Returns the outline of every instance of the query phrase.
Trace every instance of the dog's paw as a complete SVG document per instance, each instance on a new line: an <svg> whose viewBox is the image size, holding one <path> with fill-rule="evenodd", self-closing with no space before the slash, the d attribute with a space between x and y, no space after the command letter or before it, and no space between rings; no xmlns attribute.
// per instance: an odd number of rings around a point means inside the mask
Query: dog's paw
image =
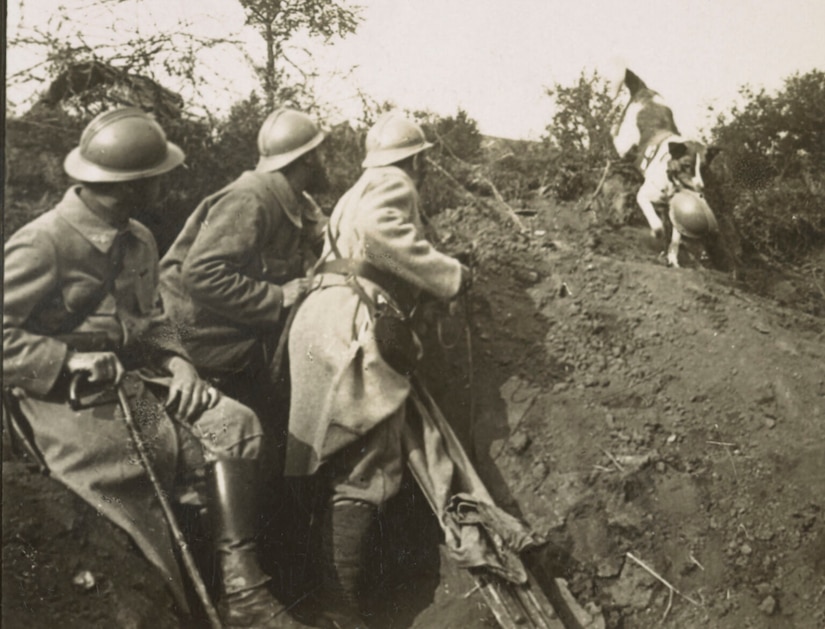
<svg viewBox="0 0 825 629"><path fill-rule="evenodd" d="M668 267L679 268L680 268L680 266L678 262L678 259L674 256L668 255L667 258L667 263Z"/></svg>

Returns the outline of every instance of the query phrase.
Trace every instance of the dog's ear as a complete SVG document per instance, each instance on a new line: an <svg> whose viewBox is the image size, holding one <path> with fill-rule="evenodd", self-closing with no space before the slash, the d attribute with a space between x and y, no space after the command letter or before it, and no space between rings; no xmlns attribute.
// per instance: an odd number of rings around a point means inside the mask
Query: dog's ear
<svg viewBox="0 0 825 629"><path fill-rule="evenodd" d="M688 148L686 143L682 142L668 142L668 149L672 159L678 160L688 154Z"/></svg>
<svg viewBox="0 0 825 629"><path fill-rule="evenodd" d="M704 162L705 162L705 165L709 165L718 154L723 150L719 147L715 146L709 146L706 150Z"/></svg>

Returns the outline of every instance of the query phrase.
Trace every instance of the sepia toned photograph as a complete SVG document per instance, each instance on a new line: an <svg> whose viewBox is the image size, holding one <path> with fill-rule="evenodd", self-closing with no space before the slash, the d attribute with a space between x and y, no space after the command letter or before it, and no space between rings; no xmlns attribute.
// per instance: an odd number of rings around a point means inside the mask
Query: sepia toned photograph
<svg viewBox="0 0 825 629"><path fill-rule="evenodd" d="M5 11L3 193L2 542L0 622L5 629L825 629L825 37L825 2L680 0L6 0Z"/></svg>

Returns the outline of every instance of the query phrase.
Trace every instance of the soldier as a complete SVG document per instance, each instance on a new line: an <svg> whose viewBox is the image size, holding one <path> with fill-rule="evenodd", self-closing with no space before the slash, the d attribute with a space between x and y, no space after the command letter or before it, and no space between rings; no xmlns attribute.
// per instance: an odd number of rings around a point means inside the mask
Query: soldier
<svg viewBox="0 0 825 629"><path fill-rule="evenodd" d="M266 118L258 134L259 160L255 171L246 172L224 188L203 200L186 222L184 228L161 262L161 290L167 311L179 329L183 343L202 375L259 413L266 430L278 430L270 425L273 401L269 365L281 327L284 310L292 305L305 288L302 246L322 245L322 232L317 228L319 217L312 214L301 193L322 191L326 184L326 176L317 149L325 137L311 117L291 109L277 109Z"/></svg>
<svg viewBox="0 0 825 629"><path fill-rule="evenodd" d="M17 231L6 244L3 332L4 386L10 387L18 421L24 423L50 474L127 531L149 560L161 570L184 611L188 609L170 532L145 469L136 462L114 386L126 392L151 453L155 475L171 493L177 479L193 480L198 472L206 472L206 496L222 583L220 614L228 627L277 627L276 616L282 608L267 591L268 576L259 569L253 537L256 463L262 436L260 422L251 410L207 385L200 377L161 310L158 298L158 255L155 240L146 227L129 217L157 202L159 176L182 164L184 155L150 116L135 108L121 108L98 115L83 132L80 143L65 159L65 171L81 184L71 187L58 205Z"/></svg>
<svg viewBox="0 0 825 629"><path fill-rule="evenodd" d="M469 270L455 259L436 251L424 237L417 188L426 172L423 151L430 147L421 128L395 112L380 118L367 135L365 169L359 181L341 198L330 218L324 246L323 261L309 294L298 311L289 338L292 391L285 474L300 477L320 472L332 493L322 523L322 617L334 627L353 629L365 626L358 610L357 585L362 570L364 537L377 509L399 490L402 473L401 432L405 418L405 402L412 386L407 375L421 350L407 320L422 291L445 300L453 298L469 283Z"/></svg>

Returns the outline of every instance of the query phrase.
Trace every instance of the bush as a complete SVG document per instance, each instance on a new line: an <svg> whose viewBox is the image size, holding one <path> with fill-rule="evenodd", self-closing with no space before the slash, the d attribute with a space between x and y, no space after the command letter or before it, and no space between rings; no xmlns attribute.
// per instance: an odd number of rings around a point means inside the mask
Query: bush
<svg viewBox="0 0 825 629"><path fill-rule="evenodd" d="M720 156L723 167L720 205L731 209L746 252L757 252L775 259L792 261L825 244L825 72L815 70L803 75L796 74L786 79L783 89L774 94L745 87L739 92L745 104L734 108L728 115L720 115L712 132L714 143L724 149Z"/></svg>
<svg viewBox="0 0 825 629"><path fill-rule="evenodd" d="M555 112L551 123L546 129L545 142L548 154L552 155L551 188L556 197L562 200L571 200L579 198L596 187L607 160L615 156L609 131L614 115L612 101L609 96L606 82L594 71L590 76L582 72L576 82L569 86L557 84L546 92L555 99Z"/></svg>

